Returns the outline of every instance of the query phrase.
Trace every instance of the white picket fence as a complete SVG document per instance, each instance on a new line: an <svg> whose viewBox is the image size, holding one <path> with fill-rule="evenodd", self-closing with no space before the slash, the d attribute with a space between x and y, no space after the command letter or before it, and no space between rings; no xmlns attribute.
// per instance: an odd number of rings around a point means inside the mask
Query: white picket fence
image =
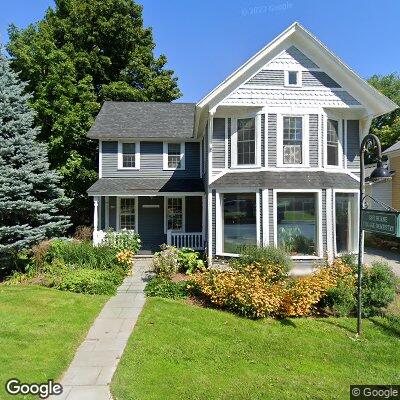
<svg viewBox="0 0 400 400"><path fill-rule="evenodd" d="M191 248L195 250L204 250L204 240L203 233L199 232L186 232L184 233L168 231L167 234L167 244L174 246L178 248L186 247Z"/></svg>

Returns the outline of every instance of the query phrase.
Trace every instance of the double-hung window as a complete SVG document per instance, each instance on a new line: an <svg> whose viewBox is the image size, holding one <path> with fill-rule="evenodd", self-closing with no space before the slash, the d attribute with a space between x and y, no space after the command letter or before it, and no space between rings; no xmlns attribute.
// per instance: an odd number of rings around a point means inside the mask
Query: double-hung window
<svg viewBox="0 0 400 400"><path fill-rule="evenodd" d="M118 168L123 169L139 169L139 143L133 142L119 142L118 155Z"/></svg>
<svg viewBox="0 0 400 400"><path fill-rule="evenodd" d="M167 226L167 230L178 231L183 231L184 217L184 202L182 197L167 197L166 212Z"/></svg>
<svg viewBox="0 0 400 400"><path fill-rule="evenodd" d="M303 132L303 122L302 117L296 116L283 116L283 164L302 164Z"/></svg>
<svg viewBox="0 0 400 400"><path fill-rule="evenodd" d="M327 164L330 166L338 166L339 164L339 130L338 132L339 126L338 121L330 119L328 119L327 124Z"/></svg>
<svg viewBox="0 0 400 400"><path fill-rule="evenodd" d="M134 230L135 228L135 198L121 198L120 201L120 229Z"/></svg>
<svg viewBox="0 0 400 400"><path fill-rule="evenodd" d="M164 143L164 169L171 170L181 170L185 169L185 160L184 153L185 143Z"/></svg>
<svg viewBox="0 0 400 400"><path fill-rule="evenodd" d="M243 119L237 119L237 165L254 165L256 162L256 139L255 122L255 118L247 118Z"/></svg>

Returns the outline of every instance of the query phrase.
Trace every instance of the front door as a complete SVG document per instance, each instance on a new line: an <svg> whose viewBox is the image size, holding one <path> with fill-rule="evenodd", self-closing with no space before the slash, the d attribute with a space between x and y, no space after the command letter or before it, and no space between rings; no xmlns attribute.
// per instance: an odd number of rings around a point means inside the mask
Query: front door
<svg viewBox="0 0 400 400"><path fill-rule="evenodd" d="M160 250L160 245L166 242L167 239L164 233L164 197L141 197L140 195L138 206L138 230L142 243L141 251L151 253Z"/></svg>

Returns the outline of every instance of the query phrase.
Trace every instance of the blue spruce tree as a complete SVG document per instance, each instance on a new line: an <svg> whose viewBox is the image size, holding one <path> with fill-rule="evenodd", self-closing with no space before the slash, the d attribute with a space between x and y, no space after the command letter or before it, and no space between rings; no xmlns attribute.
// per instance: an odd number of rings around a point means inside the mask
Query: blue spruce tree
<svg viewBox="0 0 400 400"><path fill-rule="evenodd" d="M39 130L33 126L35 114L29 106L30 95L24 92L26 84L20 81L17 75L10 67L8 60L0 54L0 275L5 273L5 269L9 267L13 255L21 250L28 249L34 244L46 238L61 234L70 226L68 217L61 215L61 211L69 202L58 185L60 178L54 171L49 170L46 145L35 141Z"/></svg>

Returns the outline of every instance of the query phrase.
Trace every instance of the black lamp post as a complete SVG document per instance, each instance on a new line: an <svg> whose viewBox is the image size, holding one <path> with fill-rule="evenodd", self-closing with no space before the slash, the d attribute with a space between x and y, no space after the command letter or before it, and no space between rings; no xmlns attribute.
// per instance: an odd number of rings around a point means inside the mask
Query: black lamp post
<svg viewBox="0 0 400 400"><path fill-rule="evenodd" d="M359 212L359 235L358 258L358 274L357 285L358 289L357 294L358 305L357 310L357 334L361 336L362 330L362 314L361 310L362 304L361 298L362 294L361 292L362 280L363 247L364 241L364 233L361 222L363 206L364 206L364 187L365 183L364 168L364 157L365 151L369 145L376 145L378 154L378 159L377 166L370 175L370 179L375 181L377 180L386 179L391 177L390 172L383 166L382 159L381 144L379 138L373 134L369 134L361 141L360 152L360 167Z"/></svg>

